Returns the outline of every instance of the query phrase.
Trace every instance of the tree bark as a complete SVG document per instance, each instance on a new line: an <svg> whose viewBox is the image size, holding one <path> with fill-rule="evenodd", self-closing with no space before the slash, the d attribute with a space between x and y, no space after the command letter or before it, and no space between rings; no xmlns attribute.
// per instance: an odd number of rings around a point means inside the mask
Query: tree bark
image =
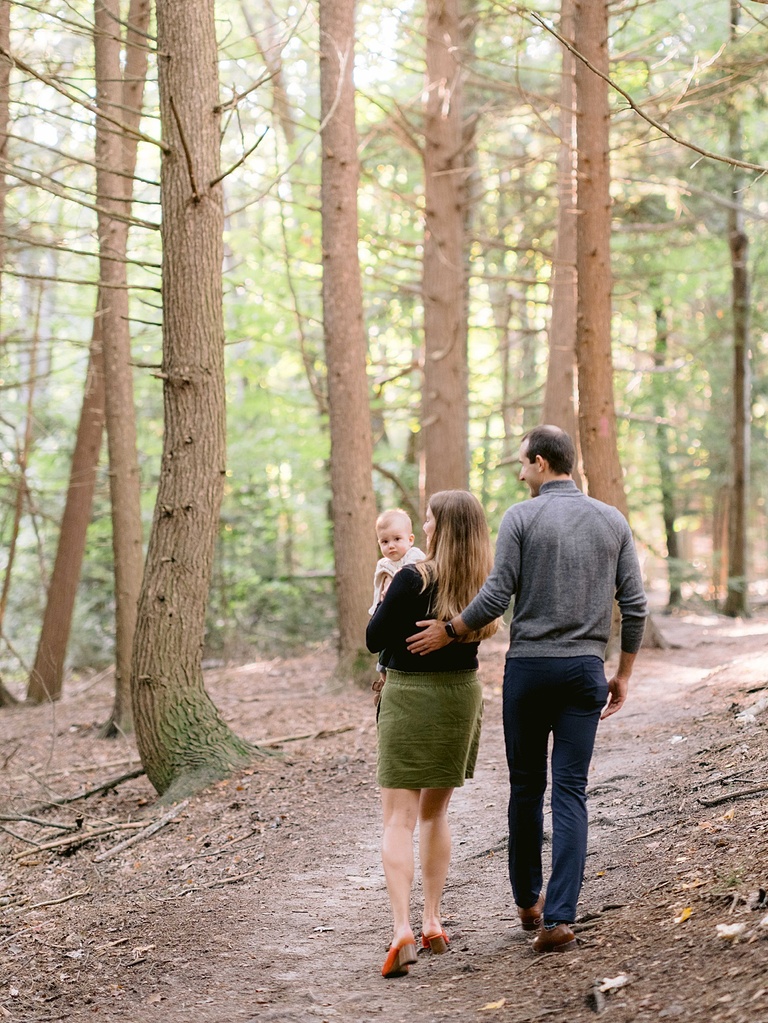
<svg viewBox="0 0 768 1023"><path fill-rule="evenodd" d="M7 159L7 132L9 117L9 83L11 64L5 57L0 57L0 156L3 160ZM10 52L10 0L0 0L0 44L5 52ZM0 224L5 225L5 212L7 189L7 180L5 174L0 172ZM0 707L12 706L18 703L16 697L8 690L0 678ZM0 237L0 296L2 292L2 276L5 265L5 239ZM0 303L0 313L2 310L2 303ZM3 229L0 234L5 234Z"/></svg>
<svg viewBox="0 0 768 1023"><path fill-rule="evenodd" d="M559 426L572 436L578 453L580 448L578 431L576 360L577 290L576 258L577 211L575 58L569 49L563 45L559 104L560 110L560 142L558 152L558 175L557 179L558 209L552 276L548 367L541 421ZM575 28L575 0L561 0L560 33L567 40L573 40ZM580 487L581 481L577 458L574 478Z"/></svg>
<svg viewBox="0 0 768 1023"><path fill-rule="evenodd" d="M617 507L626 515L628 510L618 453L614 398L611 341L611 295L612 285L610 259L611 208L609 160L609 108L607 83L580 61L576 61L575 73L577 108L578 170L577 263L577 321L576 340L579 400L579 430L585 474L591 496ZM601 71L608 74L608 12L604 0L576 0L575 37L576 50Z"/></svg>
<svg viewBox="0 0 768 1023"><path fill-rule="evenodd" d="M662 373L667 363L668 339L668 328L661 301L657 301L655 309L656 334L654 348L654 367L657 371L653 379L653 403L656 422L655 439L662 500L662 514L666 536L668 584L669 588L668 609L679 608L682 603L680 555L676 525L674 473L670 465L668 428L666 424L666 414L664 382Z"/></svg>
<svg viewBox="0 0 768 1023"><path fill-rule="evenodd" d="M104 367L102 347L102 333L105 321L104 306L109 308L115 291L99 286L83 399L70 472L68 489L37 651L27 690L27 699L36 703L59 698L62 690L65 660L91 511L105 418ZM139 129L147 67L146 33L150 17L150 0L131 0L125 39L126 52L124 73L117 69L118 80L107 83L113 100L120 103L115 90L122 79L122 105L118 118L129 127ZM131 177L135 171L137 140L127 132L113 140L121 151L117 155L110 141L110 158L120 160L116 167L122 175L111 175L113 181L99 182L104 189L114 187L113 200L122 200L122 211L130 213ZM105 731L113 735L113 722L122 732L130 729L130 698L126 668L121 664L116 686L115 705ZM127 247L127 231L117 231L112 240L117 263L125 258ZM117 330L127 333L129 323L125 320L117 324ZM117 23L109 18L110 36L117 30ZM113 39L107 61L114 58ZM111 267L105 257L107 276ZM126 643L121 643L124 661Z"/></svg>
<svg viewBox="0 0 768 1023"><path fill-rule="evenodd" d="M115 622L115 704L104 734L131 731L132 723L130 696L130 663L143 564L140 489L131 352L126 262L128 224L124 218L131 212L127 180L121 173L124 161L122 137L104 117L122 118L123 99L119 0L94 0L94 40L97 99L96 146L100 288L100 308L105 387L105 403L109 464L116 609Z"/></svg>
<svg viewBox="0 0 768 1023"><path fill-rule="evenodd" d="M62 693L65 659L91 512L104 424L104 384L100 326L98 308L94 323L82 405L70 470L68 489L59 534L56 554L35 659L28 683L27 700L36 704L59 699Z"/></svg>
<svg viewBox="0 0 768 1023"><path fill-rule="evenodd" d="M253 750L226 726L204 689L201 664L206 612L226 464L224 356L224 331L222 301L223 217L220 172L220 114L213 0L190 4L180 0L157 0L159 98L163 140L170 150L163 155L161 178L163 261L163 378L165 429L160 477L140 599L132 662L132 693L137 744L147 775L154 787L168 798L177 798L229 773L248 760Z"/></svg>
<svg viewBox="0 0 768 1023"><path fill-rule="evenodd" d="M331 455L330 464L334 553L339 632L337 673L340 679L362 681L370 671L371 659L364 646L375 560L375 501L372 482L372 442L366 361L367 349L363 320L362 292L358 254L357 191L359 178L354 103L354 0L320 0L320 70L321 74L323 310L328 386Z"/></svg>
<svg viewBox="0 0 768 1023"><path fill-rule="evenodd" d="M751 407L750 356L750 287L748 263L749 244L742 206L744 175L740 168L731 166L731 203L728 209L728 239L732 272L733 378L733 415L731 460L733 473L729 498L728 535L728 581L723 613L732 617L749 615L748 582L748 513ZM743 141L742 117L738 99L730 97L728 103L729 155L735 159L742 159ZM737 0L730 0L730 41L736 42L740 15L740 6Z"/></svg>
<svg viewBox="0 0 768 1023"><path fill-rule="evenodd" d="M577 323L576 340L579 404L579 431L584 471L590 496L614 506L628 519L628 506L619 458L614 398L611 338L612 284L610 261L611 211L609 157L610 118L607 83L578 59L575 70L578 151L577 172ZM575 16L575 48L598 70L608 75L608 9L605 0L577 0ZM650 617L645 630L644 645L657 648L669 646Z"/></svg>
<svg viewBox="0 0 768 1023"><path fill-rule="evenodd" d="M468 373L467 369L464 234L467 172L462 128L462 80L459 0L427 0L426 56L427 76L425 87L424 149L425 225L422 281L425 348L421 422L423 470L422 504L437 490L468 487Z"/></svg>

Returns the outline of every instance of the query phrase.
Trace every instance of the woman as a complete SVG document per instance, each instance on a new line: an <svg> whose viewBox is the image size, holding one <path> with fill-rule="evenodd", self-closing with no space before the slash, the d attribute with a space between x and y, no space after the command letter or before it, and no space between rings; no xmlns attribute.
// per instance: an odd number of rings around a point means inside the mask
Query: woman
<svg viewBox="0 0 768 1023"><path fill-rule="evenodd" d="M373 652L387 651L387 675L379 707L377 780L381 789L383 816L382 858L393 917L393 940L381 973L386 977L404 976L416 958L415 938L410 923L410 893L414 874L413 833L418 820L423 887L422 946L438 953L446 951L448 939L442 927L440 904L449 865L451 842L446 812L454 789L474 774L482 714L482 693L477 678L477 651L480 641L496 632L497 622L423 657L408 652L406 638L418 631L415 622L429 619L450 620L476 596L493 563L488 527L479 501L467 491L454 490L437 493L430 500L424 525L428 553L425 560L398 571L367 627L367 647Z"/></svg>

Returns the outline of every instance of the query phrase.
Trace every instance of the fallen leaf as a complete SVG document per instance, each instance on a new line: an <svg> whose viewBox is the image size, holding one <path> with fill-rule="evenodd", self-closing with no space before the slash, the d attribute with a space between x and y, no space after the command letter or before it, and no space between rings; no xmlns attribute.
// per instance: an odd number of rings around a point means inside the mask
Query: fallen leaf
<svg viewBox="0 0 768 1023"><path fill-rule="evenodd" d="M690 917L692 913L692 907L685 907L681 912L674 920L675 923L681 923L687 921Z"/></svg>
<svg viewBox="0 0 768 1023"><path fill-rule="evenodd" d="M493 1010L498 1009L504 1006L506 999L502 998L495 1002L491 1002L487 1003L481 1007L481 1011L484 1010Z"/></svg>
<svg viewBox="0 0 768 1023"><path fill-rule="evenodd" d="M605 978L599 983L598 990L601 992L606 992L618 989L630 983L630 978L625 974L620 974L614 978Z"/></svg>
<svg viewBox="0 0 768 1023"><path fill-rule="evenodd" d="M746 929L745 923L738 923L736 924L717 924L716 927L717 936L722 939L736 943Z"/></svg>

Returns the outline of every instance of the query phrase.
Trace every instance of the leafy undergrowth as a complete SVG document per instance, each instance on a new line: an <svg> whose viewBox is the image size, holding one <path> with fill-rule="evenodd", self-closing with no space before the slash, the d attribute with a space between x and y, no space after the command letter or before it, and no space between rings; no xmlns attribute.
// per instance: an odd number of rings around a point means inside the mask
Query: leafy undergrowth
<svg viewBox="0 0 768 1023"><path fill-rule="evenodd" d="M574 953L537 957L518 923L506 876L506 773L500 724L503 641L484 644L482 676L487 704L477 777L456 793L452 806L453 860L444 903L449 955L422 954L408 977L384 982L379 973L388 942L389 910L380 863L373 708L368 693L330 691L331 654L322 648L298 659L261 661L208 672L207 689L238 733L268 749L251 767L173 808L160 807L140 769L132 740L102 741L96 735L110 708L109 678L78 682L57 706L0 712L0 1018L26 1022L55 1020L276 1021L452 1020L557 1021L760 1021L768 1018L768 909L767 732L768 620L686 616L658 622L674 648L642 652L627 706L600 729L590 785L591 841ZM414 890L414 926L418 934L419 883Z"/></svg>

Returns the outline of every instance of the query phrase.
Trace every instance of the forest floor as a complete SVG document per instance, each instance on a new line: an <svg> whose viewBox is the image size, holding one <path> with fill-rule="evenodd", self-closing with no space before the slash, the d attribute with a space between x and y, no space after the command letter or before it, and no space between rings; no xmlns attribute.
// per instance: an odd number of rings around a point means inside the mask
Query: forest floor
<svg viewBox="0 0 768 1023"><path fill-rule="evenodd" d="M52 800L80 794L140 767L131 740L103 741L97 733L110 708L110 679L74 680L58 705L0 711L0 1015L10 1021L163 1020L169 1023L315 1023L489 1021L653 1021L764 1023L768 1018L768 823L765 792L768 776L768 614L743 622L702 614L657 619L672 649L641 652L626 708L600 726L590 784L590 841L575 952L537 956L519 925L505 870L507 780L501 725L502 638L491 640L481 650L486 709L478 772L452 802L453 859L444 902L449 955L420 954L408 977L386 981L379 974L388 944L389 910L379 855L380 821L375 776L374 712L369 693L330 691L331 653L322 649L297 659L265 661L207 671L206 686L226 719L246 738L271 742L274 754L193 798L160 830L107 857L116 845L165 814L145 776L133 777L101 793L52 807ZM417 885L412 922L420 921Z"/></svg>

